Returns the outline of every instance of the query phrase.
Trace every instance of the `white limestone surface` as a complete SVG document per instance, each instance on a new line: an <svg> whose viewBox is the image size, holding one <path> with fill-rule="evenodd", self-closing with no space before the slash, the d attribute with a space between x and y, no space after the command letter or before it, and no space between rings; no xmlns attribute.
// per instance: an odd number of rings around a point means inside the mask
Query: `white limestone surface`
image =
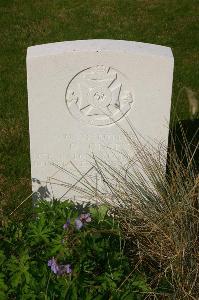
<svg viewBox="0 0 199 300"><path fill-rule="evenodd" d="M27 74L28 96L30 141L31 171L33 182L33 190L37 189L43 197L67 198L72 196L71 192L67 193L68 188L66 183L75 184L89 170L92 153L110 161L123 163L123 156L119 154L120 151L130 153L130 149L120 126L129 132L128 119L143 138L155 142L163 142L167 145L172 87L174 59L170 48L162 46L129 41L115 40L79 40L40 45L29 47L27 51Z"/></svg>

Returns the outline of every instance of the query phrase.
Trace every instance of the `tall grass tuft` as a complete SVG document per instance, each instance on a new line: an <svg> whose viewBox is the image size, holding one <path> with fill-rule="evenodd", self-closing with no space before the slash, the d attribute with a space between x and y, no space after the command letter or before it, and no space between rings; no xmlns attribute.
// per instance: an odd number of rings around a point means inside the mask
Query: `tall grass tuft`
<svg viewBox="0 0 199 300"><path fill-rule="evenodd" d="M193 158L195 153L190 153L190 148L182 128L182 135L183 155L179 155L175 145L176 139L171 131L170 138L169 151L160 145L156 148L149 146L143 146L138 139L125 133L128 141L134 150L132 156L128 158L128 167L117 167L109 163L98 157L94 157L94 165L101 177L106 189L96 189L94 186L89 188L89 192L93 197L109 206L114 216L118 218L124 234L128 242L128 250L132 258L134 265L143 267L148 269L152 276L152 280L151 285L155 291L159 283L165 281L169 284L171 294L165 299L199 299L199 179L198 170ZM158 293L153 295L154 299L162 299L164 293L158 296ZM198 145L196 145L195 152L198 151Z"/></svg>

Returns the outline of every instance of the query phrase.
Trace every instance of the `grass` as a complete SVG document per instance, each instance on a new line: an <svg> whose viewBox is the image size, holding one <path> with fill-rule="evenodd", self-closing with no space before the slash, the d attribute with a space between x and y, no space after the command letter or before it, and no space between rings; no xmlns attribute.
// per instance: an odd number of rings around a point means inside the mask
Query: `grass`
<svg viewBox="0 0 199 300"><path fill-rule="evenodd" d="M199 291L199 246L198 242L199 230L199 184L198 161L194 161L189 145L182 129L182 137L184 140L184 149L183 156L179 157L175 147L174 141L175 137L171 135L171 142L169 151L160 145L156 147L143 146L133 133L130 135L123 131L134 150L126 159L128 163L118 167L110 164L99 157L94 156L93 164L102 179L97 190L95 185L91 180L86 183L87 187L83 189L79 188L79 192L82 193L82 197L88 197L90 200L95 199L109 207L112 214L119 223L122 228L122 232L126 239L129 250L128 257L131 257L134 265L138 268L143 267L150 275L151 280L150 285L156 289L160 282L168 281L172 291L169 299L174 299L178 300L185 299L198 299ZM167 176L165 176L165 167L167 161ZM164 299L155 295L153 299ZM197 141L196 152L199 146L199 141Z"/></svg>
<svg viewBox="0 0 199 300"><path fill-rule="evenodd" d="M11 210L31 191L30 182L29 138L28 127L28 115L26 81L26 69L25 60L27 47L33 45L67 40L84 39L96 39L100 38L132 40L163 45L171 47L175 58L175 65L172 103L176 104L178 93L185 85L198 92L199 74L198 61L198 41L197 37L198 29L198 0L188 0L143 0L137 1L119 0L84 0L65 1L57 0L51 1L43 0L25 1L0 0L0 38L1 42L0 53L0 69L1 73L0 84L0 174L0 194L6 203L11 200ZM189 118L187 102L179 104L178 113L181 118Z"/></svg>

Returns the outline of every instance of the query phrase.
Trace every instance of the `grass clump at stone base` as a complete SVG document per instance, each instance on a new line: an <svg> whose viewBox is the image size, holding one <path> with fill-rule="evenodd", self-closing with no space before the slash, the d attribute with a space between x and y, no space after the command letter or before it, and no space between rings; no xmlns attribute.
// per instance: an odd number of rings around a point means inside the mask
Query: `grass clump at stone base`
<svg viewBox="0 0 199 300"><path fill-rule="evenodd" d="M160 284L166 281L172 291L168 299L198 299L199 291L199 184L198 163L194 159L198 150L198 142L191 151L182 127L181 142L183 146L183 151L177 152L173 134L171 133L169 150L168 154L164 147L155 147L141 144L139 140L133 135L131 136L125 132L128 141L134 150L133 155L127 157L128 164L118 167L95 156L93 164L100 175L103 183L103 188L96 191L96 187L90 183L89 188L84 190L82 194L106 204L119 223L128 248L128 255L132 260L134 265L142 268L149 274L151 279L150 285L155 291ZM165 299L160 295L156 294L153 299Z"/></svg>

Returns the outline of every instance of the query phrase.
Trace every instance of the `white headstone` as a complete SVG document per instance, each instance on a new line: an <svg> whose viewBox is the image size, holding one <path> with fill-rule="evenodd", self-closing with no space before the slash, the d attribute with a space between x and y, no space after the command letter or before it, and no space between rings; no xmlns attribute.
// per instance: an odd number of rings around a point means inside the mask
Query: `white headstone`
<svg viewBox="0 0 199 300"><path fill-rule="evenodd" d="M170 48L161 46L136 42L116 40L81 40L48 44L29 47L27 53L27 71L29 118L31 165L31 172L33 180L33 190L38 189L45 198L51 195L57 198L68 198L66 182L74 183L90 169L89 154L93 154L110 159L111 152L107 147L117 151L128 151L125 138L118 125L128 131L127 118L144 138L154 141L164 141L167 146L173 73L173 56ZM74 179L69 173L74 174Z"/></svg>

